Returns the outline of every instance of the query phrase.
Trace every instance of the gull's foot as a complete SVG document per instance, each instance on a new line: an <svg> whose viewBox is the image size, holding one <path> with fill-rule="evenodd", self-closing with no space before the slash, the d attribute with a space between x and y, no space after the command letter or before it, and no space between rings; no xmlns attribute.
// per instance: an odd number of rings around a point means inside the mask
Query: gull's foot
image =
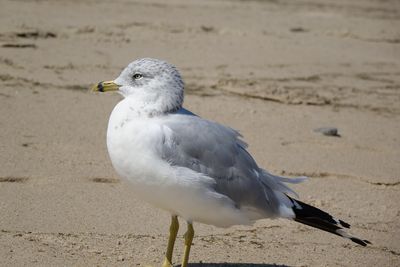
<svg viewBox="0 0 400 267"><path fill-rule="evenodd" d="M165 258L163 263L162 266L163 267L173 267L172 263L166 258Z"/></svg>

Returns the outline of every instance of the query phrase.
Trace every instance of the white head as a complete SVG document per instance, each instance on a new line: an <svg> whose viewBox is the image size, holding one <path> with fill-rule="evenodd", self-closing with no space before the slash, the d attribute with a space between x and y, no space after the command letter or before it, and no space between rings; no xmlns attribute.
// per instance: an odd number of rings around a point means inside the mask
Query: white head
<svg viewBox="0 0 400 267"><path fill-rule="evenodd" d="M121 73L118 78L110 82L102 82L92 89L101 92L118 90L125 98L131 98L135 104L134 108L145 113L152 115L173 112L181 108L184 96L184 83L178 71L173 65L161 60L149 58L143 58L131 62Z"/></svg>

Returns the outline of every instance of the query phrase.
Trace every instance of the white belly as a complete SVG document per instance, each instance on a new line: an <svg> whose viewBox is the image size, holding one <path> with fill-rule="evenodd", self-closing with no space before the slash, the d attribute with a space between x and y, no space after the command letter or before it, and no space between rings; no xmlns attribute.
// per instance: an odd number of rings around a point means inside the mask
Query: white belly
<svg viewBox="0 0 400 267"><path fill-rule="evenodd" d="M214 180L208 177L187 168L172 166L161 158L160 151L165 137L162 126L162 118L144 118L127 116L129 109L122 100L114 109L111 115L107 133L107 145L112 164L119 175L124 179L130 182L135 196L155 206L166 210L173 214L178 215L189 221L196 221L223 227L239 224L249 224L247 216L235 207L233 202L227 197L217 193L213 190Z"/></svg>

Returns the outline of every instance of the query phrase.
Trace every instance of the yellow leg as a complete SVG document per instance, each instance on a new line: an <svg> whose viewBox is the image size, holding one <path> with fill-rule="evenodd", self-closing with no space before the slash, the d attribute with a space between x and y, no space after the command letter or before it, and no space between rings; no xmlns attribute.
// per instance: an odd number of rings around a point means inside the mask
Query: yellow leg
<svg viewBox="0 0 400 267"><path fill-rule="evenodd" d="M162 267L172 267L172 258L173 250L176 238L179 228L179 224L177 216L172 216L171 218L170 233L168 243L168 245L164 261L162 265Z"/></svg>
<svg viewBox="0 0 400 267"><path fill-rule="evenodd" d="M189 256L193 238L194 234L194 231L192 223L187 222L187 231L184 235L185 243L185 247L184 254L181 267L187 267L188 265Z"/></svg>

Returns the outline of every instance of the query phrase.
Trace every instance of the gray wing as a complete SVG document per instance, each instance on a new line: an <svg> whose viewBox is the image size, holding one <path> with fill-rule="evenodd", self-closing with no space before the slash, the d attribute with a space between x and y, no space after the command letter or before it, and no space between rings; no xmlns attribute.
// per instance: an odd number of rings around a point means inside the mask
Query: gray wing
<svg viewBox="0 0 400 267"><path fill-rule="evenodd" d="M258 213L261 211L267 216L278 215L277 211L280 201L274 191L287 193L291 192L289 188L282 184L278 177L271 175L264 170L259 168L253 158L246 150L247 144L240 139L241 135L235 130L190 114L171 114L166 120L164 125L169 131L167 139L162 147L161 156L173 166L186 167L215 179L216 183L214 189L219 193L227 196L233 200L239 208L255 209Z"/></svg>

